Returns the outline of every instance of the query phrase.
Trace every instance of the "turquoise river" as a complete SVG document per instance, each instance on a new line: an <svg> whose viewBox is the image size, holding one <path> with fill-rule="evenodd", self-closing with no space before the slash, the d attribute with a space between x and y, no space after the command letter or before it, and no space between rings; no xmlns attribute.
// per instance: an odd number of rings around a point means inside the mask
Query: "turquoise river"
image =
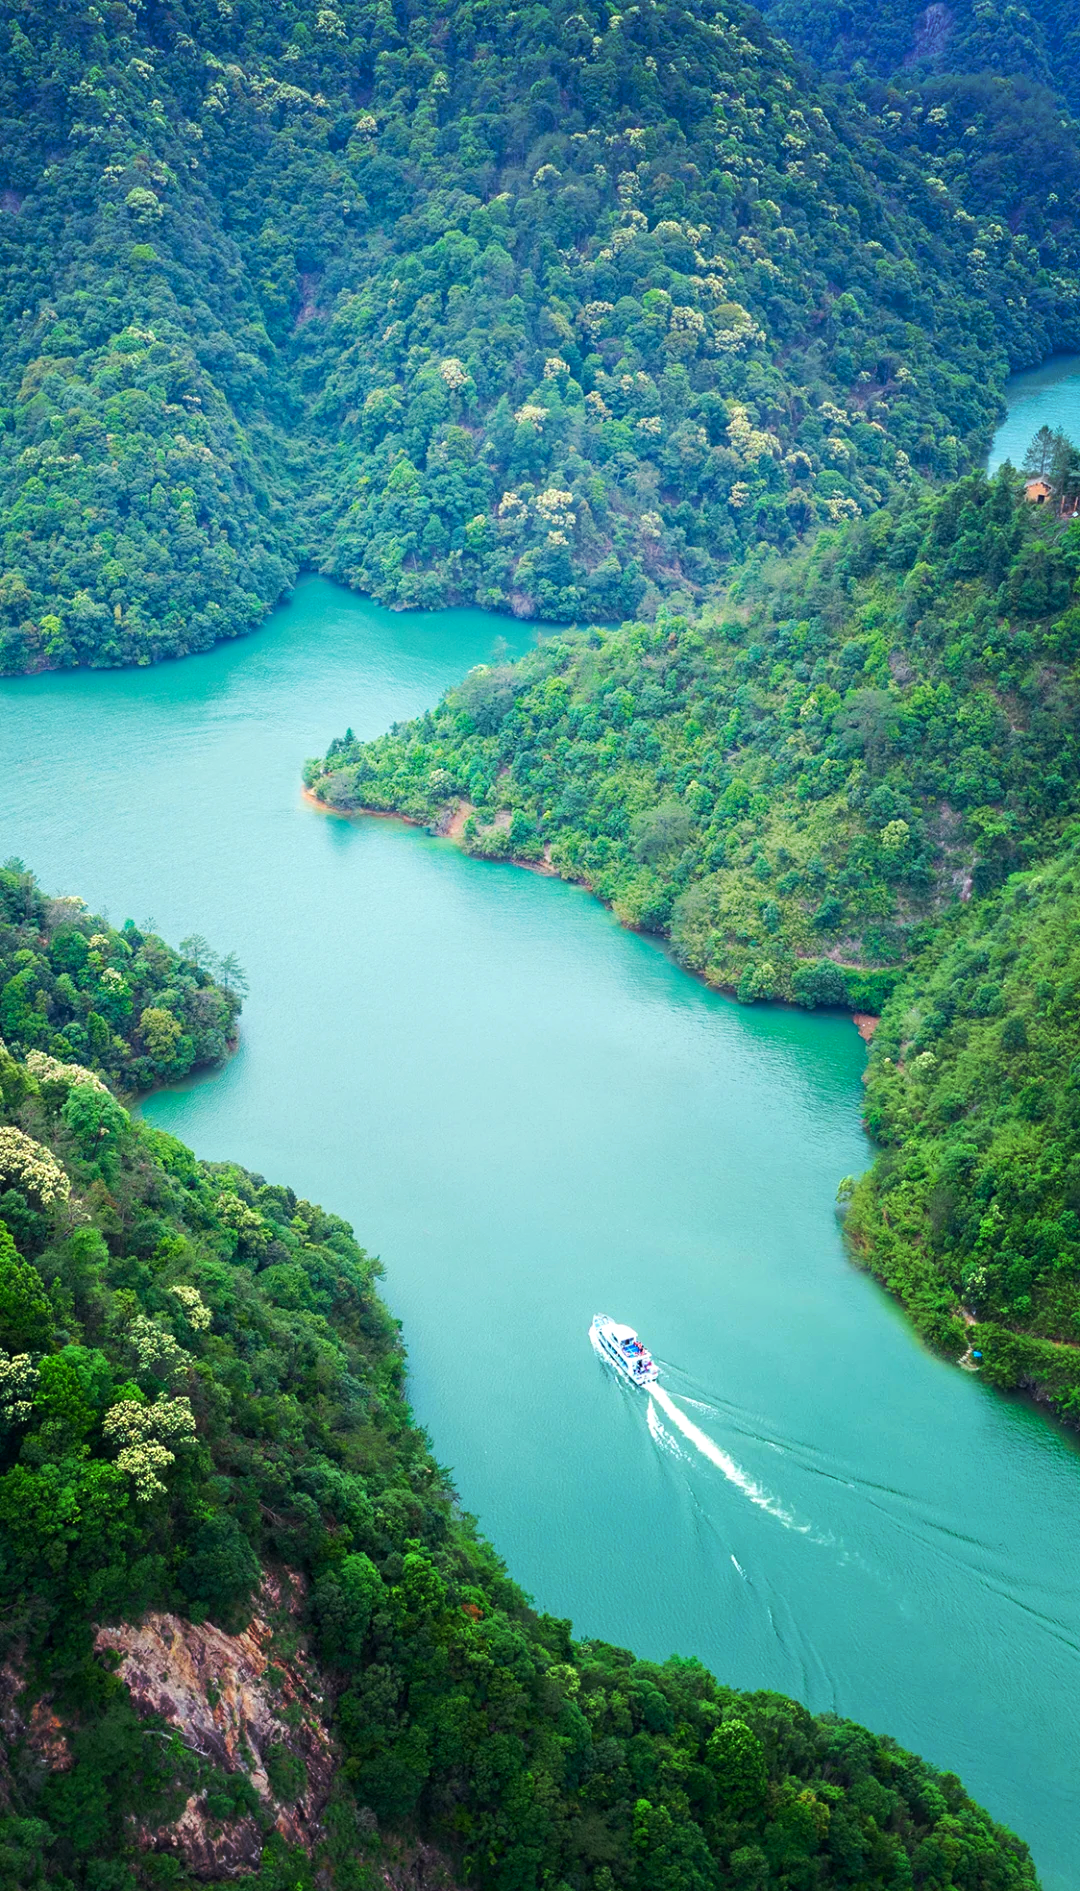
<svg viewBox="0 0 1080 1891"><path fill-rule="evenodd" d="M239 1052L227 1069L149 1102L146 1113L211 1158L233 1157L346 1215L386 1267L385 1295L406 1329L416 1410L514 1575L550 1610L648 1655L697 1654L730 1683L774 1688L859 1719L959 1772L972 1791L1032 1843L1048 1891L1080 1891L1080 1451L1074 1438L921 1349L895 1305L845 1258L833 1203L838 1180L870 1159L859 1118L863 1047L848 1017L739 1005L707 992L580 890L514 868L470 862L449 843L388 820L330 818L301 800L299 766L348 724L369 735L429 704L504 635L531 635L474 611L404 618L310 578L259 634L205 656L138 672L55 675L0 684L0 836L46 884L180 938L195 931L240 957L251 983ZM597 1309L634 1322L659 1356L675 1416L618 1384L591 1353L586 1327ZM1052 378L1031 424L1056 417Z"/></svg>

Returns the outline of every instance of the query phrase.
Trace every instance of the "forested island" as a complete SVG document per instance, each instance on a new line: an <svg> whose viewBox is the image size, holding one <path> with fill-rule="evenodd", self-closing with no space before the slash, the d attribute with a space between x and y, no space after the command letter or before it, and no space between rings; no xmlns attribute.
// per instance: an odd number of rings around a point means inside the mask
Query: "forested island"
<svg viewBox="0 0 1080 1891"><path fill-rule="evenodd" d="M504 1891L558 1884L572 1891L781 1891L781 1887L954 1885L972 1891L1035 1891L1028 1850L973 1804L957 1780L854 1724L768 1693L737 1693L693 1661L642 1662L533 1609L469 1519L408 1408L400 1333L376 1292L380 1270L340 1218L233 1164L200 1162L182 1143L131 1115L105 1077L149 1028L121 1018L101 1061L72 1059L71 998L51 984L46 964L132 944L131 929L105 936L67 900L60 918L20 867L0 871L0 946L41 960L29 1051L0 1050L0 1877L21 1891L173 1891L242 1874L262 1891L468 1884ZM185 962L160 946L156 1011L180 1019Z"/></svg>

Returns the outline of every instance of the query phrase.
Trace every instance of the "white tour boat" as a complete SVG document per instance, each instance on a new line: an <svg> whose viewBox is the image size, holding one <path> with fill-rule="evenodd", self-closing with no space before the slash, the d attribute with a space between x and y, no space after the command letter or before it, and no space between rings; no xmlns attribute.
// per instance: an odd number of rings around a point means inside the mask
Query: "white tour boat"
<svg viewBox="0 0 1080 1891"><path fill-rule="evenodd" d="M596 1350L633 1385L646 1386L658 1380L658 1370L652 1358L632 1328L617 1323L607 1315L597 1314L593 1319L589 1335Z"/></svg>

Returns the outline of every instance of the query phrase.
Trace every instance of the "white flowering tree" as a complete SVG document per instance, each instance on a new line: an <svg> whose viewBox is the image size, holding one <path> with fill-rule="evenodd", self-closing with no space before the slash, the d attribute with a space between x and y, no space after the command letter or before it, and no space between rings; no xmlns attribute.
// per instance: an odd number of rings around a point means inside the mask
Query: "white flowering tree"
<svg viewBox="0 0 1080 1891"><path fill-rule="evenodd" d="M195 1442L196 1426L190 1403L186 1398L171 1399L162 1396L149 1405L130 1399L124 1400L107 1410L103 1423L103 1434L108 1442L120 1447L116 1460L117 1466L132 1477L138 1501L146 1502L167 1491L162 1475L175 1461L175 1449Z"/></svg>
<svg viewBox="0 0 1080 1891"><path fill-rule="evenodd" d="M9 1187L13 1187L31 1195L45 1208L70 1197L70 1183L63 1169L49 1150L14 1126L0 1126L0 1182Z"/></svg>

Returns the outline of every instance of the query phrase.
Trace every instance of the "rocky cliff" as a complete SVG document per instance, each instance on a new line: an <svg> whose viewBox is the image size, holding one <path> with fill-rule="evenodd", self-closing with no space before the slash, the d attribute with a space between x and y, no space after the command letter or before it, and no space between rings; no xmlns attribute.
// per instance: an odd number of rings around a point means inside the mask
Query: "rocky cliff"
<svg viewBox="0 0 1080 1891"><path fill-rule="evenodd" d="M147 1848L179 1855L196 1878L212 1879L255 1868L270 1830L310 1852L320 1836L320 1814L329 1796L335 1761L323 1684L296 1628L302 1592L298 1579L289 1574L264 1578L251 1622L241 1634L229 1635L208 1623L198 1625L169 1613L150 1613L139 1623L101 1627L94 1638L97 1652L111 1654L139 1713L157 1715L206 1766L210 1777L244 1775L253 1790L251 1809L233 1818L216 1816L217 1799L211 1786L190 1795L177 1822L142 1834Z"/></svg>

